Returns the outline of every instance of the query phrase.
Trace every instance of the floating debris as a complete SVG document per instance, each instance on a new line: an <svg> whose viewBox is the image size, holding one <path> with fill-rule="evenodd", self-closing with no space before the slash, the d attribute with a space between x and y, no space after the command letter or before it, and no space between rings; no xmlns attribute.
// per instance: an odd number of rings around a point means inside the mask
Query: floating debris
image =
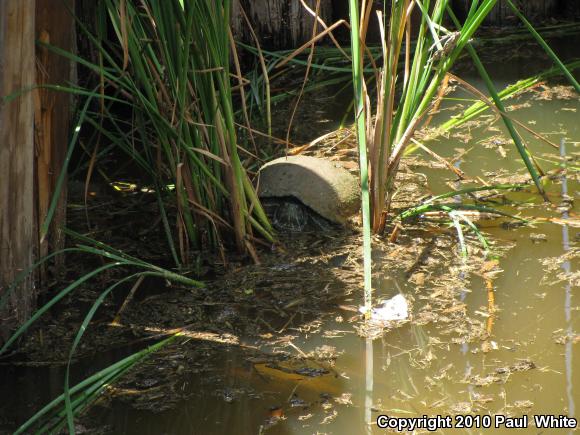
<svg viewBox="0 0 580 435"><path fill-rule="evenodd" d="M300 398L295 394L293 394L289 401L290 406L293 408L299 407L304 408L306 408L310 405L306 401Z"/></svg>
<svg viewBox="0 0 580 435"><path fill-rule="evenodd" d="M522 360L510 366L496 368L494 372L484 376L475 375L470 377L467 381L473 385L481 387L490 385L496 383L506 383L512 373L528 371L536 368L536 366L531 360Z"/></svg>
<svg viewBox="0 0 580 435"><path fill-rule="evenodd" d="M408 320L409 316L409 308L406 298L401 294L399 294L388 300L382 300L380 306L372 309L370 318L372 322L383 323L397 321ZM364 307L360 307L359 311L364 314L366 311Z"/></svg>
<svg viewBox="0 0 580 435"><path fill-rule="evenodd" d="M547 242L548 240L547 236L546 234L538 233L532 233L529 235L529 239L533 242L531 243L538 243Z"/></svg>

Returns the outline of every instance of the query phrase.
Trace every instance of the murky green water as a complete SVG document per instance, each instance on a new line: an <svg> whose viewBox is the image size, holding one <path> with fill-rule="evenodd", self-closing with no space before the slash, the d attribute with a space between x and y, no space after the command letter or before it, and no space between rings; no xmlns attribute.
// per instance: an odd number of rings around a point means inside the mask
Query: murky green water
<svg viewBox="0 0 580 435"><path fill-rule="evenodd" d="M110 411L98 412L102 421L114 433L139 434L256 434L263 430L270 434L307 434L318 433L351 434L385 432L376 426L376 417L381 414L397 417L468 415L478 416L493 415L529 416L527 433L570 433L570 428L555 432L533 428L533 415L549 414L580 418L580 316L578 258L558 260L563 255L580 247L580 228L547 220L528 227L507 230L495 221L482 221L482 227L496 243L514 245L500 260L501 272L492 282L497 312L488 323L488 287L485 279L473 273L466 276L457 297L471 316L487 324L490 337L486 342L456 343L441 324L418 326L408 324L385 333L379 340L366 340L358 336L350 323L334 320L320 326L320 330L335 331L333 336L303 333L292 343L305 354L321 346L331 346L341 352L330 374L314 378L294 375L278 376L247 362L241 350L227 347L218 357L213 356L207 361L216 376L191 378L182 387L191 393L191 398L177 409L159 413L138 411L116 402ZM459 148L468 152L455 163L471 177L488 178L490 172L523 173L514 145L508 144L487 148L483 145L489 138L504 135L502 126L496 121L494 128L474 127L466 144L457 137L436 141L431 148L446 159L456 156ZM580 166L580 102L578 98L529 101L531 93L507 104L532 104L510 113L557 144L564 138L570 165ZM566 212L545 204L534 193L512 193L507 195L511 200L528 204L520 211L527 217L559 219L569 217L578 222L577 205ZM555 206L562 201L562 188L576 201L580 201L577 177L572 176L564 183L560 176L545 185ZM532 150L546 170L553 170L560 164L559 151L527 135ZM425 168L420 171L426 174L433 194L449 191L450 173L442 169ZM495 66L493 73L499 85L513 82L526 68L520 64ZM386 283L378 290L377 299L392 297L398 292L390 280L377 280ZM475 387L472 376L498 376L502 381ZM417 305L428 303L432 291L428 282L417 296ZM273 407L282 407L283 419L269 429L267 420L278 413ZM33 409L53 395L43 390L42 395L30 401ZM400 280L399 285L404 292L415 292L413 284ZM51 378L45 370L35 378L41 383ZM486 430L474 427L461 430L476 434ZM507 204L502 210L515 213L521 210ZM544 234L545 240L534 241L532 234ZM458 92L452 96L472 98L464 93ZM463 75L465 79L477 84L475 78ZM509 432L501 428L491 430L495 433ZM22 387L33 392L34 384ZM447 429L440 432L450 433L460 429ZM338 309L335 316L347 316ZM22 417L29 414L29 410L22 410ZM60 392L56 384L53 393Z"/></svg>

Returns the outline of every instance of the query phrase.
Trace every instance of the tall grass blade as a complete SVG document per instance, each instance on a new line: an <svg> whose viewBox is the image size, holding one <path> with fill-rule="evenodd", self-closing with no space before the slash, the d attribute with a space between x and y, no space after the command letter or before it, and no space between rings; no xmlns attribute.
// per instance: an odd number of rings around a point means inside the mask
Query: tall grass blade
<svg viewBox="0 0 580 435"><path fill-rule="evenodd" d="M357 0L349 0L349 7L351 31L352 68L355 104L355 116L359 156L359 161L361 188L362 221L363 231L363 251L364 295L365 317L370 318L372 304L372 259L370 205L366 134L366 123L364 107L366 95L364 89L362 66L363 61L361 47L359 23L359 6Z"/></svg>
<svg viewBox="0 0 580 435"><path fill-rule="evenodd" d="M513 3L511 0L507 0L508 5L516 15L522 22L527 29L533 36L548 55L560 69L563 74L580 95L580 85L570 71L546 42L526 18Z"/></svg>
<svg viewBox="0 0 580 435"><path fill-rule="evenodd" d="M149 274L147 273L141 272L123 278L107 288L106 290L102 292L86 314L80 327L74 339L70 349L66 368L64 384L64 393L66 417L69 433L75 433L74 422L74 411L71 400L70 379L70 370L73 356L80 342L94 315L107 296L116 288L128 281Z"/></svg>
<svg viewBox="0 0 580 435"><path fill-rule="evenodd" d="M460 246L461 255L464 260L468 257L468 253L463 232L458 214L456 211L450 209L448 212L449 217L450 217L458 235L458 239Z"/></svg>
<svg viewBox="0 0 580 435"><path fill-rule="evenodd" d="M22 324L4 344L0 350L0 355L4 353L12 343L18 339L33 323L53 306L71 292L94 276L102 272L111 268L120 266L122 263L117 262L115 263L110 263L100 267L84 275L69 285L55 296L46 304L37 310L27 321Z"/></svg>
<svg viewBox="0 0 580 435"><path fill-rule="evenodd" d="M534 86L538 83L544 80L557 75L562 71L558 68L554 67L539 74L520 80L513 84L509 85L498 93L502 101L509 98ZM477 101L465 110L459 116L455 116L437 127L440 132L445 132L464 124L468 121L478 116L490 108L483 101ZM580 68L580 61L566 63L566 68L571 71Z"/></svg>
<svg viewBox="0 0 580 435"><path fill-rule="evenodd" d="M524 163L534 182L539 193L543 196L546 201L548 200L541 183L539 175L532 161L531 155L522 140L520 135L516 130L512 122L506 114L506 109L490 77L475 50L471 44L467 43L467 50L471 57L478 72L482 78L495 104L499 110L505 125ZM448 10L449 14L457 27L461 29L461 25L449 7Z"/></svg>
<svg viewBox="0 0 580 435"><path fill-rule="evenodd" d="M59 201L60 195L67 173L68 166L77 141L78 139L82 124L86 115L90 103L91 103L93 96L91 95L86 100L81 110L70 142L67 151L62 167L61 171L57 179L56 183L47 214L40 228L40 243L42 243L47 234Z"/></svg>
<svg viewBox="0 0 580 435"><path fill-rule="evenodd" d="M79 28L87 36L98 56L98 60L94 63L54 47L50 50L82 65L94 73L99 82L99 90L104 100L111 94L122 100L129 109L130 127L124 129L102 102L100 112L91 112L90 124L141 166L149 179L143 182L155 188L168 244L175 264L179 267L189 259L177 256L175 228L170 225L169 203L179 204L178 229L182 243L187 242L199 249L222 246L224 241L233 240L240 250L246 250L248 241L254 240L253 232L265 233L273 240L273 231L238 154L239 143L235 127L234 92L230 78L230 51L231 47L229 23L231 0L141 0L124 0L121 8L117 0L104 0L98 4L99 21L94 36L78 19ZM183 181L174 191L165 190L164 186L177 185L178 167ZM224 226L212 216L218 216L229 224ZM118 52L110 48L116 45L122 47ZM181 246L182 256L190 250Z"/></svg>
<svg viewBox="0 0 580 435"><path fill-rule="evenodd" d="M494 85L485 68L481 62L476 52L472 47L468 45L467 49L473 60L477 70L484 81L491 97L501 113L505 125L518 151L540 194L547 200L547 198L540 180L540 177L532 161L531 155L525 146L520 136L509 117L505 115L506 110L504 105L496 90Z"/></svg>
<svg viewBox="0 0 580 435"><path fill-rule="evenodd" d="M108 384L112 382L145 357L167 345L177 338L178 333L127 357L115 363L87 378L70 388L69 393L72 395L76 395L71 404L76 412L88 406ZM48 421L52 420L51 416L64 415L63 404L65 398L64 392L45 406L18 428L14 435L19 434L29 433L33 426L39 423L43 420ZM64 422L48 423L36 432L40 433L58 433L58 427Z"/></svg>

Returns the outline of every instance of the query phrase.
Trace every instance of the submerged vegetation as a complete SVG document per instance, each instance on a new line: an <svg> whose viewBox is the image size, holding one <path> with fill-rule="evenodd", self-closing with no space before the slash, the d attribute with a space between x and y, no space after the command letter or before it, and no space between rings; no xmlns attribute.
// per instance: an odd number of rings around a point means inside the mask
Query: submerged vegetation
<svg viewBox="0 0 580 435"><path fill-rule="evenodd" d="M518 131L526 127L509 116L502 101L552 75L563 74L578 92L580 88L571 71L580 66L579 61L563 63L509 0L507 1L557 66L498 92L474 49L473 37L497 1L472 2L464 21L457 20L448 0L395 0L383 11L378 2L350 0L350 47L331 48L314 47L319 35L295 52L269 52L261 49L255 34L255 48L235 41L229 26L232 0L104 0L97 5L98 15L94 29L79 21L78 26L94 50L91 61L42 42L47 48L93 73L88 88L57 88L86 98L69 150L68 163L78 141L81 124L91 131L82 147L88 156L84 197L86 204L89 182L96 172L109 181L105 167L110 156L123 161L114 170L138 173L141 191L155 198L171 260L162 267L75 231L65 230L71 242L77 243L38 262L34 268L60 254L99 258L100 265L55 293L0 349L1 356L43 315L94 277L119 269L126 275L113 278L90 305L75 334L66 363L64 391L19 428L18 434L31 430L75 432L74 416L89 406L104 389L146 356L173 342L181 333L174 328L160 331L167 338L124 359L73 386L69 385L71 363L89 324L115 289L130 288L126 304L146 277L179 284L192 292L204 287L203 277L189 277L209 251L217 252L225 265L227 249L234 249L260 263L260 246L277 246L277 238L258 197L253 170L263 157L277 152L272 149L259 149L254 132L283 143L272 136L272 103L319 88L319 83L303 83L301 89L274 95L270 83L277 67L288 64L311 68L323 77L324 85L353 85L353 107L361 188L364 296L365 314L370 317L373 300L372 232L381 237L389 226L394 227L390 240L396 240L399 224L430 213L442 213L456 233L461 256L468 257L466 229L480 242L482 258L488 254L490 243L471 217L472 212L503 216L527 224L528 220L485 204L469 204L458 199L477 192L516 191L525 184L491 182L466 187L462 185L448 193L430 196L391 213L403 158L410 150L428 148L418 140L418 131L427 130L452 83L458 83L478 100L457 116L442 123L423 136L425 140L462 125L489 109L501 118L538 192L547 200L540 167ZM449 72L466 51L487 88L489 97ZM284 312L306 302L299 297L271 310L291 318L278 330L260 318L272 332L283 332L295 317ZM258 67L245 76L237 54L240 48L255 55ZM381 44L374 48L367 40L371 21L377 19ZM268 133L258 133L251 121L262 116ZM419 259L404 271L414 277ZM51 213L40 231L44 237L51 220ZM243 296L254 295L255 289L246 287ZM303 50L309 55L307 60L296 58ZM456 176L460 171L443 159ZM33 271L23 271L21 278Z"/></svg>

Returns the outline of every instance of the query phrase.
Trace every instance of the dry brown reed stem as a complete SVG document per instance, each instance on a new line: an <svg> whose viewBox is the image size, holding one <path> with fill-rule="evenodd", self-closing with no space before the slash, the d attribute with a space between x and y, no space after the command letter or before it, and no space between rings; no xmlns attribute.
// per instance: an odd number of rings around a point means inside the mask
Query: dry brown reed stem
<svg viewBox="0 0 580 435"><path fill-rule="evenodd" d="M228 27L228 36L230 43L231 51L236 73L235 75L238 81L239 85L239 89L241 100L242 110L244 118L244 121L248 129L250 139L252 143L254 150L255 154L258 154L256 143L254 137L250 128L250 124L248 112L246 102L246 96L244 86L244 80L241 69L239 61L238 53L236 48L236 44L232 34L231 27Z"/></svg>
<svg viewBox="0 0 580 435"><path fill-rule="evenodd" d="M338 27L338 26L346 24L345 20L341 19L322 32L318 34L312 38L278 63L276 64L276 68L280 68L285 65L308 48L314 45L318 41ZM317 23L315 20L315 27Z"/></svg>
<svg viewBox="0 0 580 435"><path fill-rule="evenodd" d="M307 61L306 69L299 93L297 97L292 111L287 130L286 137L286 152L288 152L289 146L289 139L291 130L293 123L294 118L299 104L303 94L310 71L315 49L315 43L318 37L313 37L310 41L310 49ZM316 35L317 31L318 21L314 20L312 32L313 35ZM316 7L316 16L319 12L320 0L317 0ZM286 61L287 63L288 59L287 57Z"/></svg>
<svg viewBox="0 0 580 435"><path fill-rule="evenodd" d="M495 112L498 117L504 116L517 125L547 144L554 148L559 149L559 145L556 144L544 136L536 132L521 122L515 119L508 114L499 110L495 104L486 97L483 93L473 86L464 80L450 73L449 72L449 77L453 80L457 82L467 91L471 93L476 96L493 111Z"/></svg>
<svg viewBox="0 0 580 435"><path fill-rule="evenodd" d="M320 23L325 30L328 29L328 26L321 17L306 4L304 0L300 0L302 5L307 11L310 14ZM346 53L338 42L331 31L328 35L329 37L340 52L344 55L347 60L351 61L351 57Z"/></svg>
<svg viewBox="0 0 580 435"><path fill-rule="evenodd" d="M411 140L414 144L420 148L428 154L433 157L438 161L442 163L460 179L463 180L465 179L465 175L463 171L453 165L447 160L440 156L436 153L418 141L413 138Z"/></svg>
<svg viewBox="0 0 580 435"><path fill-rule="evenodd" d="M240 11L248 27L253 40L256 46L257 51L263 78L264 78L264 83L266 94L266 106L268 129L268 135L272 134L271 128L272 124L271 107L270 84L270 80L268 70L266 66L265 61L259 40L243 7L240 2Z"/></svg>

